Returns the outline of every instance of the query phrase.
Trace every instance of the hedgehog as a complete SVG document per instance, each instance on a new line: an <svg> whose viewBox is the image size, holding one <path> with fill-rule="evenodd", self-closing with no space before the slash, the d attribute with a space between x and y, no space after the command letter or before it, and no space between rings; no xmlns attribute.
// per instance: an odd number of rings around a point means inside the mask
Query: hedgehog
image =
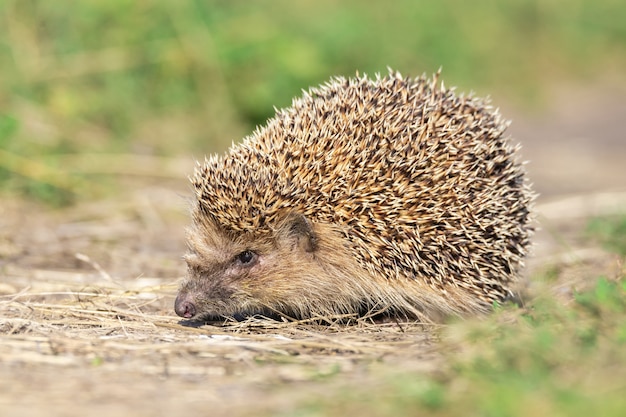
<svg viewBox="0 0 626 417"><path fill-rule="evenodd" d="M292 320L309 318L384 315L430 322L445 317L487 313L495 304L515 297L532 233L532 204L534 197L518 149L505 134L508 123L488 100L456 93L439 82L439 74L408 79L390 69L389 75L371 78L358 74L351 78L337 77L293 100L291 107L276 111L276 115L221 156L213 155L197 166L191 180L195 194L191 210L192 223L187 232L188 253L184 256L188 270L175 301L175 312L186 320L198 321L259 315Z"/></svg>

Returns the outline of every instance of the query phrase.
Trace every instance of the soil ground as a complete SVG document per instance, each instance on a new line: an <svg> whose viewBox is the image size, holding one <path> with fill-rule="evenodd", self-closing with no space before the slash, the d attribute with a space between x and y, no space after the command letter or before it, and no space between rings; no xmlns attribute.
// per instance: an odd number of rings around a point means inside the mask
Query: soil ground
<svg viewBox="0 0 626 417"><path fill-rule="evenodd" d="M187 220L185 197L189 191L185 178L187 172L180 171L180 180L135 182L117 197L55 211L27 201L3 197L0 211L0 416L51 416L106 415L161 416L184 413L194 415L254 415L263 410L286 413L296 401L319 397L341 385L376 385L376 376L391 366L419 372L435 370L443 359L432 326L404 323L330 325L299 324L257 321L191 327L181 325L172 308L178 282L185 270L181 257L185 250L184 230ZM540 195L537 205L541 230L537 233L534 254L529 261L528 276L532 277L557 264L569 272L551 288L556 296L567 294L577 284L575 277L598 276L615 268L615 259L584 238L586 220L592 216L622 212L626 209L626 118L626 91L598 88L588 91L567 91L556 93L551 104L534 117L502 113L515 121L509 132L523 144L523 158L531 161L528 172Z"/></svg>

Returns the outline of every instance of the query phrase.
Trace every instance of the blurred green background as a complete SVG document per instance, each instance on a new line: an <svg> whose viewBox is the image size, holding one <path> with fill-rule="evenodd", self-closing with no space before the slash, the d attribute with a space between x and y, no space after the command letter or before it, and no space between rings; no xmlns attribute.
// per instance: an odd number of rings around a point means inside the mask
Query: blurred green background
<svg viewBox="0 0 626 417"><path fill-rule="evenodd" d="M102 0L98 1L2 0L0 4L0 191L27 194L58 204L68 203L80 196L90 198L103 191L93 183L110 183L111 174L142 174L145 170L160 171L157 161L188 154L200 158L206 153L224 150L232 141L238 141L274 113L274 107L286 107L303 89L323 82L333 75L386 73L388 66L412 76L434 72L442 66L445 84L484 95L496 93L528 109L540 106L545 86L556 83L590 83L608 76L626 79L626 3L622 0L544 0L408 1L333 1L329 0L232 2L228 1Z"/></svg>

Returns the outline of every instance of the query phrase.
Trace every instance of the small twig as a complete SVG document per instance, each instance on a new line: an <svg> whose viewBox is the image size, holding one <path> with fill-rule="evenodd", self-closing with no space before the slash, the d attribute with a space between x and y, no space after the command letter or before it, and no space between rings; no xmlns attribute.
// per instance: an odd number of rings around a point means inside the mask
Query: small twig
<svg viewBox="0 0 626 417"><path fill-rule="evenodd" d="M76 253L75 256L78 259L89 264L90 265L105 279L110 282L115 283L115 282L107 272L96 262L92 260L87 255L80 253Z"/></svg>

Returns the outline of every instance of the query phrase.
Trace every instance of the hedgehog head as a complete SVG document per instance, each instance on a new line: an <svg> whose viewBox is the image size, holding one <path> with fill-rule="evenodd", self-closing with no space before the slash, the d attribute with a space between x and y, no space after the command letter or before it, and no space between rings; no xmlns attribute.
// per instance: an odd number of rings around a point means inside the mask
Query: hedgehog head
<svg viewBox="0 0 626 417"><path fill-rule="evenodd" d="M252 163L234 150L226 158L213 157L198 167L192 181L197 195L192 212L193 223L188 232L189 252L185 257L188 267L188 278L181 288L175 304L176 313L185 318L201 319L222 316L233 316L243 313L293 317L312 316L311 300L326 300L328 305L320 306L314 314L330 314L345 310L358 309L363 297L362 293L338 296L330 285L319 284L331 275L350 274L356 281L361 273L357 264L350 266L345 261L352 258L338 229L330 224L314 224L305 216L304 189L295 178L288 178L280 167L266 155L256 155L257 160Z"/></svg>

